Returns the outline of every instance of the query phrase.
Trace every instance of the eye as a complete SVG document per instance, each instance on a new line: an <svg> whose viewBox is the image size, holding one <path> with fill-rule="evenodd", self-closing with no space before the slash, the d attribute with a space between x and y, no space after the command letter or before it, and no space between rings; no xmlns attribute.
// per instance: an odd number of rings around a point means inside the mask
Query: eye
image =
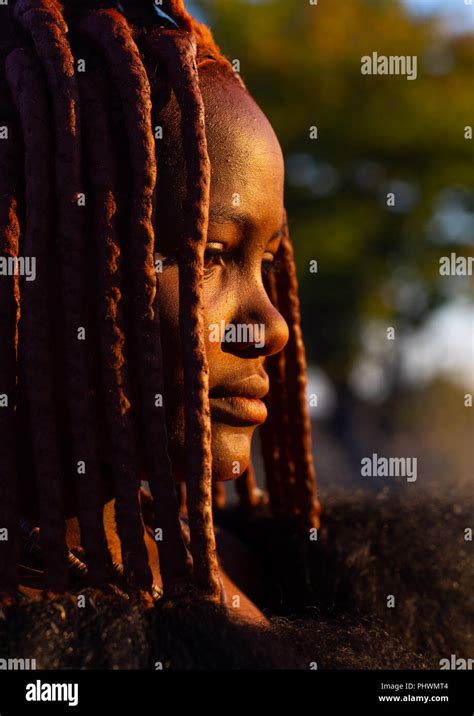
<svg viewBox="0 0 474 716"><path fill-rule="evenodd" d="M264 253L262 261L262 272L266 274L274 272L276 269L275 255L267 251Z"/></svg>
<svg viewBox="0 0 474 716"><path fill-rule="evenodd" d="M204 267L205 273L209 273L211 270L217 266L223 266L224 262L225 252L223 244L218 242L211 242L206 245L204 257Z"/></svg>

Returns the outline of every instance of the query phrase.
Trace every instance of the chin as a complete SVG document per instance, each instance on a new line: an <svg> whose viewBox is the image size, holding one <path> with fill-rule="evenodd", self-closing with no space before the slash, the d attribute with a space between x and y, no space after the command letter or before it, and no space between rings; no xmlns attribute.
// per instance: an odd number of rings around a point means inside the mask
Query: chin
<svg viewBox="0 0 474 716"><path fill-rule="evenodd" d="M251 447L252 437L255 430L256 426L246 427L231 426L220 423L213 423L212 430L213 481L226 481L238 478L246 470L250 463L251 455Z"/></svg>
<svg viewBox="0 0 474 716"><path fill-rule="evenodd" d="M250 466L252 437L257 425L245 426L235 426L213 420L211 424L211 442L213 469L213 481L229 481L238 478ZM185 480L186 469L184 443L183 439L184 429L183 420L174 423L169 427L171 437L169 446L175 478L179 482Z"/></svg>

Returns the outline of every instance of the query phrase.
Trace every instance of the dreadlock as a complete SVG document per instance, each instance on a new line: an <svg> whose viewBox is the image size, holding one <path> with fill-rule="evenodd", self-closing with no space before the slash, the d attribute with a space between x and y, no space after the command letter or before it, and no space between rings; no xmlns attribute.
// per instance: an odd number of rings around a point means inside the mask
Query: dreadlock
<svg viewBox="0 0 474 716"><path fill-rule="evenodd" d="M15 446L15 435L16 431L14 410L16 382L15 375L17 344L17 328L19 300L18 279L14 276L7 276L0 281L0 340L2 348L0 352L0 392L2 403L0 411L0 429L2 436L0 443L0 515L3 543L0 543L0 594L7 595L12 594L16 587L16 561L18 549L16 518L17 497L16 493L17 481L17 464ZM3 130L10 141L0 141L0 165L2 169L0 176L0 256L5 260L18 257L20 229L17 216L18 204L18 178L17 173L18 159L15 146L11 139L13 130L12 123L3 123Z"/></svg>
<svg viewBox="0 0 474 716"><path fill-rule="evenodd" d="M16 392L25 383L39 507L45 590L65 591L72 571L87 574L88 583L105 588L118 568L111 564L103 524L104 477L96 438L98 410L103 413L110 455L125 588L152 592L152 580L143 535L140 458L142 451L152 498L146 508L163 532L159 556L165 596L186 593L192 586L198 594L217 601L221 598L211 504L224 505L222 489L212 486L211 433L208 368L203 333L203 276L209 212L210 166L206 140L204 107L199 84L199 68L211 62L244 86L216 45L209 30L189 16L182 0L164 0L158 12L152 3L122 3L69 0L62 7L58 0L15 0L12 20L11 7L0 8L15 31L12 46L3 49L3 72L10 90L0 104L8 141L0 141L0 257L36 256L38 264L37 280L31 283L14 276L0 278L0 396L8 396L8 404L0 409L0 528L8 530L8 542L0 540L0 593L15 593L19 537L18 484ZM180 522L180 493L174 483L162 397L164 388L157 277L155 269L155 197L157 174L148 58L175 96L180 110L187 185L179 263L179 314L185 393L186 502L191 537L188 550ZM283 352L267 361L270 378L269 423L262 428L262 446L271 506L276 513L293 518L305 529L319 525L306 394L305 364L293 253L286 233L280 249L281 272L269 278L268 293L289 324L291 341ZM66 550L64 521L67 512L62 491L64 466L68 466L67 488L76 493L83 550ZM261 502L251 466L237 482L241 503L249 509ZM53 287L55 261L59 269L61 321L50 318L55 295ZM119 130L127 144L131 172L123 172L116 145ZM92 306L86 268L91 255L96 264ZM110 118L115 97L120 103L121 131ZM97 391L91 377L95 363L101 368ZM66 404L67 429L61 425L61 402ZM88 72L76 72L77 57L85 63ZM61 445L64 434L70 437L70 451Z"/></svg>
<svg viewBox="0 0 474 716"><path fill-rule="evenodd" d="M288 223L286 223L279 251L282 266L276 277L278 306L289 327L289 340L284 356L286 414L290 428L289 439L289 463L293 472L291 481L287 483L294 491L294 498L291 502L295 517L308 529L317 526L320 509L319 504L315 496L315 473L311 445L311 427L306 398L306 361L301 329L300 305L298 295L298 286L293 251L288 232Z"/></svg>
<svg viewBox="0 0 474 716"><path fill-rule="evenodd" d="M261 501L261 496L257 487L256 479L253 466L250 464L241 477L236 482L236 490L239 497L241 506L245 508L253 508L259 505Z"/></svg>
<svg viewBox="0 0 474 716"><path fill-rule="evenodd" d="M67 26L56 2L20 0L16 5L16 15L26 31L30 33L39 59L43 63L52 100L56 145L55 160L56 189L58 210L57 227L60 261L60 279L64 313L64 337L67 395L69 399L69 416L72 438L73 463L77 468L77 474L73 479L73 489L77 489L80 526L92 580L102 581L102 572L105 566L105 541L100 504L95 486L99 480L98 463L94 446L89 395L87 344L84 339L78 340L80 331L85 331L86 321L84 306L84 212L80 202L82 191L81 143L79 110L80 106L72 53L66 38Z"/></svg>
<svg viewBox="0 0 474 716"><path fill-rule="evenodd" d="M106 400L105 411L111 445L111 459L115 485L117 526L122 545L122 556L127 574L133 575L136 565L133 561L138 553L140 577L144 579L143 586L148 586L149 575L142 543L140 523L140 509L137 492L137 451L128 395L127 375L122 371L125 363L124 350L125 340L121 299L123 289L120 261L121 250L118 241L117 230L117 170L103 97L107 90L98 77L82 77L79 82L82 107L83 126L91 184L94 195L94 213L91 233L95 237L99 267L98 278L98 313L103 389Z"/></svg>
<svg viewBox="0 0 474 716"><path fill-rule="evenodd" d="M261 428L262 451L266 474L270 505L274 514L284 518L286 514L295 517L295 496L294 492L295 476L295 466L291 449L295 438L293 426L289 423L288 406L288 387L286 383L286 350L266 359L266 366L270 381L271 389L266 399L268 414L268 418ZM266 289L270 299L278 310L282 311L278 297L277 280L276 273L270 273L265 276ZM301 413L305 415L305 401L300 401L299 405ZM280 255L275 259L281 261Z"/></svg>
<svg viewBox="0 0 474 716"><path fill-rule="evenodd" d="M60 486L61 469L58 440L54 416L49 336L50 332L46 272L52 210L49 163L51 154L51 143L43 79L34 58L28 50L17 49L10 54L6 63L6 73L20 117L25 146L26 202L26 229L23 248L25 255L35 256L38 262L38 271L35 281L24 282L22 294L22 350L31 357L25 364L26 388L30 403L30 408L42 424L45 430L33 432L32 436L37 463L42 539L45 552L45 570L52 589L62 590L66 585L66 553L64 545L63 507Z"/></svg>

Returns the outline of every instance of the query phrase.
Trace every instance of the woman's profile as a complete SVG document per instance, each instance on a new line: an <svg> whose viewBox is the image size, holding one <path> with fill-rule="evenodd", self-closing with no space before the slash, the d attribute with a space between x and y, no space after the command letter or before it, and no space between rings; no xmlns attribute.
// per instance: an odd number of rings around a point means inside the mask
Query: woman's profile
<svg viewBox="0 0 474 716"><path fill-rule="evenodd" d="M241 498L248 507L259 502L250 462L253 431L261 425L270 504L276 514L288 516L306 532L319 526L305 390L305 361L300 329L296 279L284 208L282 152L271 126L205 28L190 17L181 2L102 3L19 0L10 7L11 48L5 49L3 103L7 140L2 143L2 254L10 260L32 257L36 263L35 281L16 275L2 278L2 335L1 392L8 404L1 414L3 441L1 459L2 520L9 537L0 544L2 592L15 593L19 561L22 586L58 594L71 587L71 570L82 577L81 585L106 589L120 572L122 588L172 598L188 593L225 603L231 583L219 569L212 518L212 497L223 480L239 479ZM144 533L143 514L151 518ZM148 483L151 496L139 484ZM34 553L42 568L34 568Z"/></svg>
<svg viewBox="0 0 474 716"><path fill-rule="evenodd" d="M352 492L339 502L325 492L322 525L316 487L297 276L284 197L284 158L274 129L205 25L192 18L182 0L12 0L0 6L0 653L35 656L42 668L244 668L423 668L467 643L472 563L454 564L433 537L428 559L424 533L442 524L450 544L457 544L465 513L436 502L418 506L393 498L376 500ZM223 510L234 486L238 502ZM450 603L453 583L459 597ZM396 596L398 610L386 606Z"/></svg>

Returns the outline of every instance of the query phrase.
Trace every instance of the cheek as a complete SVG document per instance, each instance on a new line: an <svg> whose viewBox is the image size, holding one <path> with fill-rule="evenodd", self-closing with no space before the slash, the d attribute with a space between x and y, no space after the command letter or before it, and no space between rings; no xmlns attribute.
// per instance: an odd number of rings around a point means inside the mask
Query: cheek
<svg viewBox="0 0 474 716"><path fill-rule="evenodd" d="M219 368L223 353L220 342L216 340L212 340L212 330L214 325L219 325L223 317L221 313L209 299L209 295L206 296L207 291L205 291L203 318L203 329L205 346L209 369L209 383L211 388L216 381L216 377L219 373Z"/></svg>
<svg viewBox="0 0 474 716"><path fill-rule="evenodd" d="M158 277L158 300L164 368L164 388L166 413L171 449L180 447L183 442L183 420L182 416L183 394L183 377L180 356L179 307L178 274L178 267L173 266L164 270Z"/></svg>
<svg viewBox="0 0 474 716"><path fill-rule="evenodd" d="M235 286L231 276L220 270L204 281L204 300L203 325L204 339L209 368L209 383L211 388L219 382L220 378L228 372L228 356L222 349L221 341L216 339L221 335L222 322L226 325L232 321L235 312L236 294Z"/></svg>
<svg viewBox="0 0 474 716"><path fill-rule="evenodd" d="M211 340L211 327L216 324L220 326L222 321L226 324L232 321L235 311L235 306L239 293L233 284L233 279L219 270L215 275L205 281L204 296L204 335L209 368L209 382L211 388L219 384L224 376L228 379L229 367L229 355L223 351L220 342ZM248 466L250 461L252 437L255 427L236 427L217 421L212 421L212 430L213 480L218 481L225 481L237 478ZM242 290L240 286L240 295Z"/></svg>
<svg viewBox="0 0 474 716"><path fill-rule="evenodd" d="M174 359L180 354L175 352L180 340L179 329L179 302L178 279L178 266L173 266L164 270L158 277L158 302L163 350L165 361L165 367L175 370L177 361ZM173 356L173 360L170 360L170 356Z"/></svg>
<svg viewBox="0 0 474 716"><path fill-rule="evenodd" d="M164 360L165 400L171 452L178 475L182 476L185 468L183 460L184 430L184 396L182 367L180 356L178 266L171 266L159 275L158 303L159 307ZM212 432L213 478L220 481L234 479L248 466L250 458L251 440L254 429L235 427L213 422ZM228 308L226 293L218 281L211 280L205 281L204 296L204 336L210 371L210 383L212 387L213 376L218 376L223 370L226 359L219 343L210 342L209 325L226 319Z"/></svg>
<svg viewBox="0 0 474 716"><path fill-rule="evenodd" d="M180 358L181 352L181 345L179 319L179 290L178 281L179 271L177 266L171 266L159 274L158 300L163 350L165 363L165 372L167 380L171 377L174 385L178 382L182 382L182 367ZM203 330L205 346L211 375L215 372L216 367L224 357L220 344L210 340L211 332L210 327L214 324L226 319L227 295L226 287L221 285L220 281L212 279L205 282L203 297L204 302L203 321Z"/></svg>

